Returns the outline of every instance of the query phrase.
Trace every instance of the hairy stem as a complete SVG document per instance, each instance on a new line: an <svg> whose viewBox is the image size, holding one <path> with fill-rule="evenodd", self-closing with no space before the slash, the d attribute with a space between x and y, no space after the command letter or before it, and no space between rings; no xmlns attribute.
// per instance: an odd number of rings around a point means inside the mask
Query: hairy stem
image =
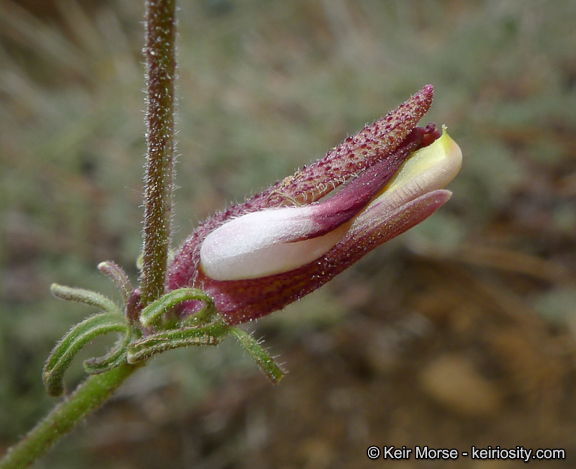
<svg viewBox="0 0 576 469"><path fill-rule="evenodd" d="M16 445L12 447L0 462L0 469L17 469L27 467L54 445L58 440L69 432L86 416L101 406L107 399L138 366L124 364L108 372L89 377L78 387L76 391L54 408L46 418L37 424L35 428L23 439Z"/></svg>
<svg viewBox="0 0 576 469"><path fill-rule="evenodd" d="M175 37L176 31L175 8L175 0L149 0L147 6L146 29L146 45L144 51L146 62L147 102L147 150L146 161L143 263L141 283L142 305L146 306L163 294L169 246L171 217L174 139L174 85L176 65L175 54Z"/></svg>
<svg viewBox="0 0 576 469"><path fill-rule="evenodd" d="M175 0L146 0L146 44L144 50L146 61L147 110L147 150L144 199L144 229L143 268L140 288L143 307L163 295L169 243L171 214L174 140L174 85L176 64L175 57ZM65 400L58 404L46 418L38 423L27 436L9 450L0 461L0 469L19 469L30 465L77 425L84 418L102 405L127 377L140 366L125 363L109 371L89 377Z"/></svg>

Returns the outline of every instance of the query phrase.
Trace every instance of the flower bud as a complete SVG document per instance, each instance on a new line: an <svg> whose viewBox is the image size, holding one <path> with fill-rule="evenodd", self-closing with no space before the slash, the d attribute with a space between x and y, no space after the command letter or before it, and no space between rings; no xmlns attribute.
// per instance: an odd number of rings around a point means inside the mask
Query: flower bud
<svg viewBox="0 0 576 469"><path fill-rule="evenodd" d="M213 297L216 309L231 324L238 324L270 313L281 308L316 289L357 261L371 250L424 220L448 200L451 193L443 189L460 171L462 156L460 149L444 130L442 137L432 123L424 128L414 126L431 105L433 87L429 85L386 116L362 130L312 165L277 183L262 193L217 215L199 227L180 249L169 268L168 290L187 286L201 289ZM193 314L201 305L197 302L189 302L184 307L181 314ZM333 190L344 183L338 191Z"/></svg>

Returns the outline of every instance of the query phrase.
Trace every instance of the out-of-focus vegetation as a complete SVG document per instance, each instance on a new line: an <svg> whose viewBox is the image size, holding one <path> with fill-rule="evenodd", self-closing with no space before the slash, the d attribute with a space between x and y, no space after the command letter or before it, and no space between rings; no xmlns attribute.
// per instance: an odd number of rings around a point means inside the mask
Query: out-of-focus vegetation
<svg viewBox="0 0 576 469"><path fill-rule="evenodd" d="M576 297L576 1L359 0L183 0L179 2L178 165L174 240L177 245L200 219L306 164L428 83L434 84L437 97L427 120L448 124L451 136L462 146L465 160L461 175L451 184L453 199L427 222L375 252L331 284L285 311L264 319L254 326L293 371L278 388L269 387L235 345L166 354L129 381L112 404L37 467L213 467L364 467L368 445L431 445L469 449L469 445L566 447L570 460L553 464L572 468L576 455L575 363ZM141 182L144 149L142 47L143 2L132 0L0 1L0 450L24 432L54 404L41 388L41 364L57 339L90 311L48 297L51 281L115 293L94 267L102 260L115 260L137 278L135 262L140 250ZM79 363L69 374L70 387L83 377ZM491 467L506 468L510 462L498 461ZM477 467L462 458L459 467ZM421 467L412 459L404 467Z"/></svg>

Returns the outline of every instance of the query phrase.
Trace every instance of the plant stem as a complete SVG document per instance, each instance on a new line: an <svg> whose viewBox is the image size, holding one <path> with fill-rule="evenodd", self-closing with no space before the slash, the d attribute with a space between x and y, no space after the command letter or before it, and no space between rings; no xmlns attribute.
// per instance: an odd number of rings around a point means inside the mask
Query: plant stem
<svg viewBox="0 0 576 469"><path fill-rule="evenodd" d="M0 469L18 469L23 468L31 464L43 454L62 437L69 432L86 416L101 406L114 391L119 387L122 382L136 370L138 366L123 364L118 367L106 373L91 376L82 383L73 394L56 406L46 418L38 423L27 436L9 450L0 463Z"/></svg>
<svg viewBox="0 0 576 469"><path fill-rule="evenodd" d="M143 253L143 265L141 282L142 306L146 306L163 294L169 246L171 214L174 140L174 85L176 65L175 50L176 23L175 16L175 0L149 0L147 4L146 31L146 45L144 51L146 60L147 104L147 146L145 184L144 240Z"/></svg>
<svg viewBox="0 0 576 469"><path fill-rule="evenodd" d="M163 295L169 245L171 216L174 139L174 85L176 65L175 54L176 25L175 12L175 0L146 0L146 44L144 50L146 62L147 108L147 150L144 199L144 230L143 267L140 287L143 307ZM27 436L9 450L0 461L0 469L19 469L30 465L80 422L85 417L101 406L129 375L143 364L133 365L125 363L105 373L90 376L65 400L55 407L48 416L37 424Z"/></svg>

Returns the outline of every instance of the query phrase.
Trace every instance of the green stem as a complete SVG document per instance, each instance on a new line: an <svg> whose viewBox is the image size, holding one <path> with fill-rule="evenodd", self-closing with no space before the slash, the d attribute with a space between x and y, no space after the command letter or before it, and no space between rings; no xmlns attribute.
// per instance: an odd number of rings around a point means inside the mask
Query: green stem
<svg viewBox="0 0 576 469"><path fill-rule="evenodd" d="M176 25L175 12L175 0L148 0L146 22L146 45L144 51L146 59L147 103L147 153L146 160L143 265L141 283L142 306L148 305L163 294L169 247L171 214L174 140L174 84L176 71L175 46Z"/></svg>
<svg viewBox="0 0 576 469"><path fill-rule="evenodd" d="M48 416L37 424L28 435L17 444L11 448L0 462L0 469L18 469L26 467L31 464L43 454L62 437L73 429L83 418L101 406L114 391L119 387L122 382L136 370L138 366L124 364L108 372L89 377L78 387L76 391L54 408Z"/></svg>

